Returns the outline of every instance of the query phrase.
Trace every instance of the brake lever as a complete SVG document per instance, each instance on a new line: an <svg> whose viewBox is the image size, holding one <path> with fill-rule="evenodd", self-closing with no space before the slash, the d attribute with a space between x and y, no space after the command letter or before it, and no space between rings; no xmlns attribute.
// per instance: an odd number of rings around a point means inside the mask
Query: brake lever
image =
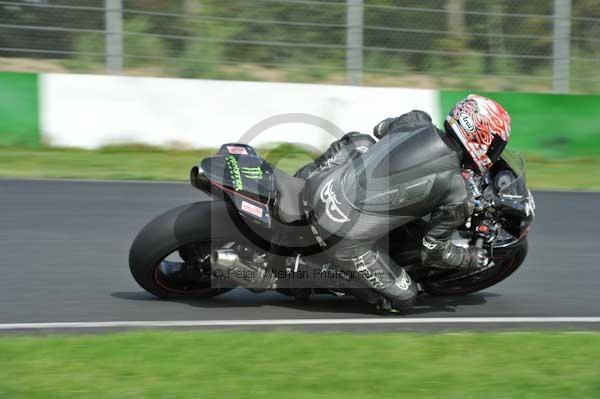
<svg viewBox="0 0 600 399"><path fill-rule="evenodd" d="M489 224L486 222L484 222L475 228L475 234L477 234L477 238L475 242L475 248L483 248L484 243L490 243L490 250L488 254L488 263L482 270L489 268L494 266L495 264L492 259L493 253L493 243L497 236L497 224Z"/></svg>

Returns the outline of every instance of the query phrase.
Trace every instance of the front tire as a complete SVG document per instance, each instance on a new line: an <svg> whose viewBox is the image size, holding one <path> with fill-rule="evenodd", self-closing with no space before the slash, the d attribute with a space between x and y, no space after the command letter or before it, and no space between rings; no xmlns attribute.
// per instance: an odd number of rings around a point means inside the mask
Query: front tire
<svg viewBox="0 0 600 399"><path fill-rule="evenodd" d="M452 281L436 281L423 283L423 288L426 293L435 296L442 296L465 295L483 290L499 283L507 278L517 270L523 262L528 252L528 246L527 239L524 238L513 246L499 249L499 253L495 254L494 258L496 265L489 269L471 277L458 278Z"/></svg>

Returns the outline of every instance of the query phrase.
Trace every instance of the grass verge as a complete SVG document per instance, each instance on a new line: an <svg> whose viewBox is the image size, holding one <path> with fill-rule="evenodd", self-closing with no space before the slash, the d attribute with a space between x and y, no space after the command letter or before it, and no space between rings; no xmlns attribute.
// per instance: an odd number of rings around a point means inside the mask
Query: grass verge
<svg viewBox="0 0 600 399"><path fill-rule="evenodd" d="M100 335L29 337L2 336L0 343L0 397L8 399L33 398L216 398L242 397L263 398L387 398L391 397L420 398L579 398L600 398L600 334L530 333L418 334L349 334L333 333L319 334L282 332L266 333L225 332L145 332Z"/></svg>
<svg viewBox="0 0 600 399"><path fill-rule="evenodd" d="M85 150L81 149L5 147L0 146L0 178L65 178L90 179L187 181L189 177L189 170L203 158L214 154L217 150L211 149L187 151L159 149L159 148L136 146L108 147L98 150ZM281 168L292 173L300 166L312 160L313 156L309 152L283 145L271 150L261 150L261 156L276 163Z"/></svg>
<svg viewBox="0 0 600 399"><path fill-rule="evenodd" d="M109 147L94 151L76 149L44 148L0 147L0 178L69 178L92 179L186 181L191 167L204 157L213 154L215 150L180 151L141 147ZM569 159L549 162L539 158L528 158L528 183L531 188L561 189L600 190L600 159ZM261 150L261 155L285 171L292 173L300 166L310 161L315 155L301 149L286 145L282 145L272 149Z"/></svg>

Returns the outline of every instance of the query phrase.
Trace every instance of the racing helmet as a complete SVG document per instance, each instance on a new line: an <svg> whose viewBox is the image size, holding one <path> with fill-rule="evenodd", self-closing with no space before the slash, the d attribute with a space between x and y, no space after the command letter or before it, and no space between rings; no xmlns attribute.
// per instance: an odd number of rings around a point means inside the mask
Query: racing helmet
<svg viewBox="0 0 600 399"><path fill-rule="evenodd" d="M446 127L450 134L454 134L463 146L474 163L484 173L497 161L508 142L511 129L511 118L501 105L491 99L470 93L464 100L457 103L446 118Z"/></svg>

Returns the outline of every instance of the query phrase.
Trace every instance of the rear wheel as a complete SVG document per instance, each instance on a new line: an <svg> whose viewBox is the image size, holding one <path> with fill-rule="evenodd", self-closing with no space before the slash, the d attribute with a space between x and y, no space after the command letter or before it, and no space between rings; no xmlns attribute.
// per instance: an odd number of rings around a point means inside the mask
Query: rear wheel
<svg viewBox="0 0 600 399"><path fill-rule="evenodd" d="M431 281L422 283L424 291L431 295L439 296L464 295L483 290L497 284L507 278L519 268L523 262L527 254L528 245L525 238L513 246L504 248L495 249L493 258L495 265L482 271L468 275L462 275L454 273L435 281Z"/></svg>
<svg viewBox="0 0 600 399"><path fill-rule="evenodd" d="M221 294L232 289L218 287L211 284L211 269L210 260L211 246L218 246L228 241L235 241L235 229L223 217L224 205L216 202L208 202L188 205L173 209L155 218L142 229L130 247L129 264L132 275L139 285L147 291L160 298L178 297L207 298ZM211 218L220 217L219 222L211 224Z"/></svg>
<svg viewBox="0 0 600 399"><path fill-rule="evenodd" d="M157 262L152 273L154 280L152 285L144 288L158 296L163 298L170 297L183 297L206 298L212 297L230 290L230 288L219 288L211 285L211 266L210 262L211 246L211 242L195 242L181 247L161 261Z"/></svg>

